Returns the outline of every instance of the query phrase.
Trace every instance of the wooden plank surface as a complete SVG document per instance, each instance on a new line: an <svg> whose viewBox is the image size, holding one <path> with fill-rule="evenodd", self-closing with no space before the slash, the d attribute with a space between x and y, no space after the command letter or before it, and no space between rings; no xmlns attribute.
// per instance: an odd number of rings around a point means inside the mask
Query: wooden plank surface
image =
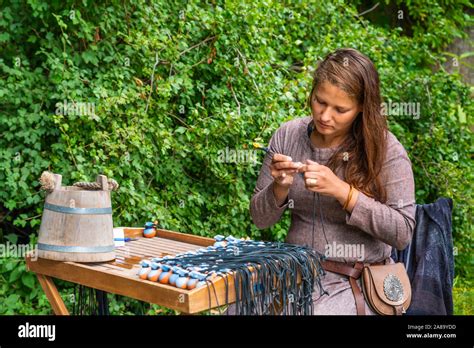
<svg viewBox="0 0 474 348"><path fill-rule="evenodd" d="M130 297L140 300L165 306L186 313L195 313L223 304L225 299L224 282L222 278L213 281L216 292L220 298L216 299L214 289L203 288L191 290L179 289L173 286L139 279L137 275L142 260L169 255L174 255L181 252L190 251L213 244L214 240L210 238L195 236L161 229L157 231L157 238L142 238L143 228L124 228L125 237L138 238L137 240L126 242L125 246L116 248L116 259L110 262L92 263L63 262L38 258L35 262L29 254L26 259L28 269L36 274L44 280L44 276L57 278L116 294ZM52 298L52 305L57 307L58 298ZM45 292L50 290L46 282L42 282ZM52 307L56 313L60 313L65 309ZM211 295L211 303L209 303L209 295Z"/></svg>

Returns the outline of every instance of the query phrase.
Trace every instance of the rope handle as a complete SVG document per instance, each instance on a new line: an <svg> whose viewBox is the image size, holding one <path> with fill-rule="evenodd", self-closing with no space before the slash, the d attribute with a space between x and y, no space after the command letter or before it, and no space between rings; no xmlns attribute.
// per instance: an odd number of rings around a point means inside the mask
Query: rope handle
<svg viewBox="0 0 474 348"><path fill-rule="evenodd" d="M90 190L103 190L102 185L101 183L93 182L77 182L73 184L73 186L83 188L81 189ZM108 179L107 182L107 190L111 191L115 191L118 189L119 185L114 179Z"/></svg>
<svg viewBox="0 0 474 348"><path fill-rule="evenodd" d="M98 175L95 182L77 182L72 185L86 190L95 190L114 191L118 190L119 186L116 180L112 179L107 179L106 175ZM49 193L53 191L61 188L62 176L48 171L44 171L41 176L39 180L40 185L42 190L46 191Z"/></svg>

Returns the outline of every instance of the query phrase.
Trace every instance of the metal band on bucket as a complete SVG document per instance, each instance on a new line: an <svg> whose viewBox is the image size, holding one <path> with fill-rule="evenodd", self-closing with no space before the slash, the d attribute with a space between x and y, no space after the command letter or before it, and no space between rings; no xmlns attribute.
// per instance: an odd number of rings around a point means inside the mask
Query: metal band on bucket
<svg viewBox="0 0 474 348"><path fill-rule="evenodd" d="M96 253L111 252L115 251L115 245L102 246L92 247L68 246L64 246L54 245L42 243L38 243L38 250L49 251L60 252L64 252L87 253Z"/></svg>
<svg viewBox="0 0 474 348"><path fill-rule="evenodd" d="M70 214L74 214L95 215L108 214L112 214L112 209L111 207L103 208L73 208L62 206L60 206L52 204L45 202L44 206L44 210L45 209L56 212Z"/></svg>

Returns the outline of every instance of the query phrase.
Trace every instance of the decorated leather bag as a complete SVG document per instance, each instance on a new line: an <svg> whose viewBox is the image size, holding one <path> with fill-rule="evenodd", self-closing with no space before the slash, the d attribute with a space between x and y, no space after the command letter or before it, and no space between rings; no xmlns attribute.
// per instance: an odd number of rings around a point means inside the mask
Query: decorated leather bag
<svg viewBox="0 0 474 348"><path fill-rule="evenodd" d="M401 315L406 312L411 302L411 287L409 279L403 263L393 263L395 264L372 265L367 265L363 268L362 277L363 292L367 302L371 306L372 310L381 315Z"/></svg>

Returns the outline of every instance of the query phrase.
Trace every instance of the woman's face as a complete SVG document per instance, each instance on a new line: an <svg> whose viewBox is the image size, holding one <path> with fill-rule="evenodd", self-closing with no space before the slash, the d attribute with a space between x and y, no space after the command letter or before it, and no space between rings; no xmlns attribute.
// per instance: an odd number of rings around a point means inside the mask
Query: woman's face
<svg viewBox="0 0 474 348"><path fill-rule="evenodd" d="M362 109L359 104L344 91L338 87L326 81L320 84L313 94L311 104L313 119L318 132L323 135L338 136L342 136L348 133L354 120Z"/></svg>

